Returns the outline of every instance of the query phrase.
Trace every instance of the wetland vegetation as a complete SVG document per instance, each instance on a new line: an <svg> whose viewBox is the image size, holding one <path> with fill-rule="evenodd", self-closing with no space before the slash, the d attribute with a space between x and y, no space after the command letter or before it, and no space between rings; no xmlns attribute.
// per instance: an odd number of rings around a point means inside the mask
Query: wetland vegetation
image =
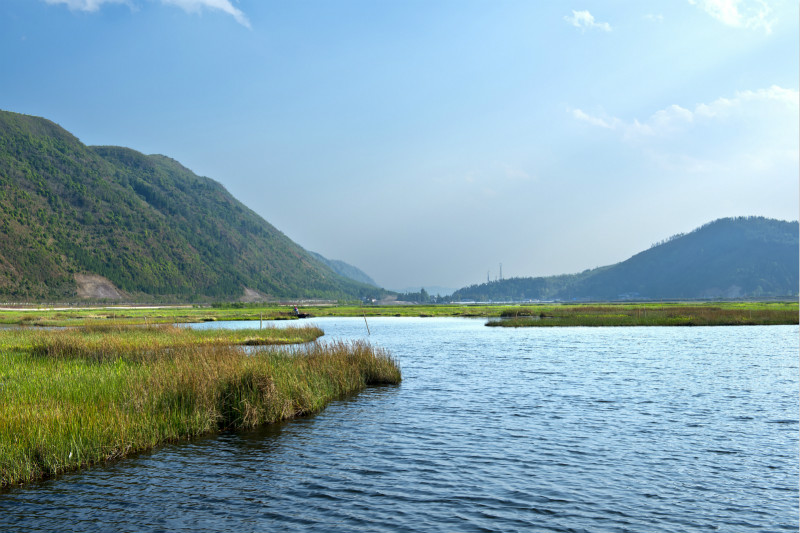
<svg viewBox="0 0 800 533"><path fill-rule="evenodd" d="M113 326L54 330L30 328L0 330L0 487L31 481L155 447L162 443L181 440L220 430L249 428L319 411L331 400L356 392L370 385L399 383L401 371L387 352L362 342L312 343L291 351L266 347L247 353L238 344L283 344L317 339L323 332L315 327L302 328L198 331L172 326L129 327Z"/></svg>
<svg viewBox="0 0 800 533"><path fill-rule="evenodd" d="M500 317L489 320L486 326L513 327L599 326L717 326L740 325L775 325L798 324L798 303L760 303L750 302L745 303L711 304L657 304L582 305L553 307L537 306L506 309L500 313Z"/></svg>
<svg viewBox="0 0 800 533"><path fill-rule="evenodd" d="M380 316L429 317L515 318L520 325L535 321L535 325L679 325L704 321L708 324L798 324L798 301L776 301L764 302L748 301L743 302L669 302L590 304L544 303L522 304L360 305L317 305L301 306L302 311L314 317ZM159 308L130 308L110 307L63 309L52 310L31 308L0 311L0 324L13 324L39 326L88 326L101 324L124 325L182 324L208 321L261 320L294 320L293 306L273 304L231 304L223 306L178 306ZM506 320L501 325L513 325L514 321ZM547 324L536 320L545 316Z"/></svg>

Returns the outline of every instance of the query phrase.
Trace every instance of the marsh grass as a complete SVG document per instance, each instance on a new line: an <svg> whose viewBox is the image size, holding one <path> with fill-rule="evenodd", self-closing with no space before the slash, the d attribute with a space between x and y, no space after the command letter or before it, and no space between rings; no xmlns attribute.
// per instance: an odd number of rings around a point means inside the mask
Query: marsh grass
<svg viewBox="0 0 800 533"><path fill-rule="evenodd" d="M176 441L226 429L243 429L319 411L330 401L375 384L399 383L401 376L398 366L387 353L362 342L312 343L292 351L266 347L249 354L240 347L211 342L184 342L179 331L165 330L156 332L135 332L135 340L125 338L130 333L62 332L32 343L23 332L3 332L0 353L0 486L27 482L145 450L165 442ZM181 342L164 342L164 336L175 335ZM214 336L199 336L207 341Z"/></svg>
<svg viewBox="0 0 800 533"><path fill-rule="evenodd" d="M18 349L27 350L37 356L55 358L84 358L96 360L114 359L120 357L129 358L145 358L158 355L168 349L192 346L235 345L272 345L295 344L313 341L324 334L318 327L302 327L247 329L210 329L202 330L170 325L143 326L126 326L107 324L99 324L78 328L56 329L45 330L36 328L0 331L0 349Z"/></svg>
<svg viewBox="0 0 800 533"><path fill-rule="evenodd" d="M250 320L257 324L259 320L296 320L291 306L283 305L266 304L239 308L179 307L151 309L143 308L121 309L96 308L92 309L46 310L33 309L0 311L0 323L40 326L86 326L109 327L132 325L175 324L210 321ZM616 309L632 308L645 309L674 306L693 307L717 307L721 309L758 310L785 310L798 312L798 301L772 301L768 302L747 301L743 302L636 303L620 303L593 305L566 303L549 303L525 304L512 307L506 304L472 304L392 305L386 306L368 305L303 306L301 310L315 317L338 316L368 317L383 316L424 317L499 317L503 311L519 312L532 308L537 313L584 307L610 307Z"/></svg>
<svg viewBox="0 0 800 533"><path fill-rule="evenodd" d="M666 305L662 306L650 305L643 306L625 305L572 306L539 308L538 307L507 309L501 312L501 318L489 320L486 326L515 327L592 326L697 326L798 324L798 313L796 308L772 306L730 306L724 307L708 305Z"/></svg>

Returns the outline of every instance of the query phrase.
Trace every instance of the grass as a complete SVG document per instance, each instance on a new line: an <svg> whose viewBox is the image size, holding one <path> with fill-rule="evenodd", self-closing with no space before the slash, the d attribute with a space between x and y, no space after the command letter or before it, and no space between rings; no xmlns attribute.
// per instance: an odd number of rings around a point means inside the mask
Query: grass
<svg viewBox="0 0 800 533"><path fill-rule="evenodd" d="M344 316L449 317L473 317L496 318L507 316L523 317L531 314L557 317L562 316L587 315L580 320L586 321L596 314L602 315L615 314L630 316L634 313L649 314L663 310L679 308L697 310L698 315L706 314L709 308L719 309L724 313L729 312L756 316L769 315L787 321L798 314L798 302L748 302L628 303L600 304L596 305L553 303L529 305L467 304L360 306L354 305L303 306L300 310L314 317ZM155 324L176 324L193 322L239 320L295 320L291 305L262 304L258 305L253 304L239 308L221 308L182 306L155 309L139 308L130 309L112 308L100 308L61 310L47 310L35 309L0 311L0 323L48 326L73 326ZM588 308L609 309L607 312L584 311ZM571 323L558 324L551 320L549 325L576 325Z"/></svg>
<svg viewBox="0 0 800 533"><path fill-rule="evenodd" d="M52 310L31 308L23 310L8 310L0 311L0 324L16 324L36 326L63 326L78 325L82 326L111 323L118 325L194 323L212 321L251 320L295 320L293 306L264 305L239 308L221 308L182 306L154 309L141 308L125 309L104 308ZM301 310L315 317L332 316L443 316L484 317L500 310L497 306L447 305L408 305L380 306L333 305L329 306L302 306Z"/></svg>
<svg viewBox="0 0 800 533"><path fill-rule="evenodd" d="M25 343L20 347L28 347L34 354L55 357L81 357L99 359L112 359L123 353L129 358L136 354L147 354L180 347L199 346L255 345L277 345L302 343L315 340L323 335L323 331L316 327L302 327L250 329L211 329L201 330L170 325L160 325L145 327L124 327L116 325L99 325L63 330L24 330L19 334L7 336Z"/></svg>
<svg viewBox="0 0 800 533"><path fill-rule="evenodd" d="M625 304L611 305L545 307L521 307L502 311L499 318L487 321L487 326L511 327L601 326L710 326L733 325L767 325L798 324L798 305L794 303L733 303L725 305L697 304L659 304L637 305Z"/></svg>
<svg viewBox="0 0 800 533"><path fill-rule="evenodd" d="M118 331L38 331L12 330L0 332L0 487L28 482L146 450L166 442L177 441L220 430L248 428L319 411L332 400L358 391L369 385L400 382L400 370L388 354L365 343L313 343L293 350L261 348L250 354L223 341L238 337L238 342L256 335L229 331L186 335L183 328L129 328Z"/></svg>

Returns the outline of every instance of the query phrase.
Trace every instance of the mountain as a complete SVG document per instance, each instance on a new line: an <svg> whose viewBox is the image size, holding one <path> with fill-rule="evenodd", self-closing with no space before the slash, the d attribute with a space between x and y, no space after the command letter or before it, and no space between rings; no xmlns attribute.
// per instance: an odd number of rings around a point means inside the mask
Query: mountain
<svg viewBox="0 0 800 533"><path fill-rule="evenodd" d="M379 285L368 275L360 269L341 260L331 260L315 252L309 252L313 257L327 266L340 275L355 281L376 287Z"/></svg>
<svg viewBox="0 0 800 533"><path fill-rule="evenodd" d="M88 147L61 127L46 119L0 111L0 298L11 300L68 300L77 297L88 281L109 290L99 295L123 295L130 300L166 300L199 301L273 297L354 298L372 296L383 291L339 275L229 194L219 182L198 176L174 160L161 155L145 155L125 147Z"/></svg>
<svg viewBox="0 0 800 533"><path fill-rule="evenodd" d="M463 288L453 294L454 300L577 300L610 301L632 299L652 300L657 299L772 298L777 297L797 299L800 280L800 241L797 223L758 217L739 217L715 220L689 233L676 235L620 263L583 272L579 274L533 278L516 278Z"/></svg>

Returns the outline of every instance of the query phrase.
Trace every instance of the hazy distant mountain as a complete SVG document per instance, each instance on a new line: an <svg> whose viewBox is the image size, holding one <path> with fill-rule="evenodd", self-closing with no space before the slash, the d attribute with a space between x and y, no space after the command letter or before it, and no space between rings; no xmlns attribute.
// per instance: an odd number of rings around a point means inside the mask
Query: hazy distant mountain
<svg viewBox="0 0 800 533"><path fill-rule="evenodd" d="M341 260L330 260L318 253L309 251L310 254L318 260L330 267L333 271L347 278L376 287L379 285L368 275L360 269Z"/></svg>
<svg viewBox="0 0 800 533"><path fill-rule="evenodd" d="M677 235L620 263L587 271L580 274L533 278L516 278L463 288L453 294L453 300L522 300L533 299L588 300L663 299L770 298L774 297L797 298L800 281L800 251L798 223L757 217L718 219L687 234Z"/></svg>
<svg viewBox="0 0 800 533"><path fill-rule="evenodd" d="M78 295L78 281L101 289L97 296L121 294L130 299L228 300L243 297L301 297L354 298L384 293L380 290L337 274L229 194L220 183L196 175L169 157L144 154L122 147L88 147L59 126L45 119L0 111L0 298L14 300L70 299Z"/></svg>

